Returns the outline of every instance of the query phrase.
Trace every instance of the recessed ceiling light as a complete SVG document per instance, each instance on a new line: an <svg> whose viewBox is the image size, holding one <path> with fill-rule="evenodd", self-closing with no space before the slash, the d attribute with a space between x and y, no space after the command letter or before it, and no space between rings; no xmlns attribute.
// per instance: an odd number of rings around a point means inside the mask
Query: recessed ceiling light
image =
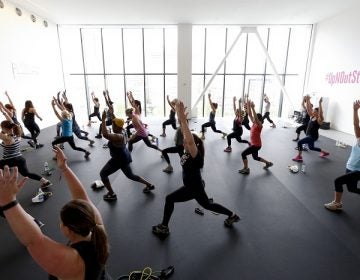
<svg viewBox="0 0 360 280"><path fill-rule="evenodd" d="M45 27L48 27L48 22L45 20L44 19L43 24Z"/></svg>
<svg viewBox="0 0 360 280"><path fill-rule="evenodd" d="M22 11L18 8L15 9L17 15L20 16L22 15Z"/></svg>
<svg viewBox="0 0 360 280"><path fill-rule="evenodd" d="M0 8L4 8L4 3L0 0Z"/></svg>
<svg viewBox="0 0 360 280"><path fill-rule="evenodd" d="M36 22L36 17L33 15L29 16L31 17L32 22Z"/></svg>

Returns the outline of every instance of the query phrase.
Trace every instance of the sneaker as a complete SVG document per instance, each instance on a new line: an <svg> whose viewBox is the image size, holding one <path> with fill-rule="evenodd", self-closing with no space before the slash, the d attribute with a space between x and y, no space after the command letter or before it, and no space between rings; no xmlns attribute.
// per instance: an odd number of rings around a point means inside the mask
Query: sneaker
<svg viewBox="0 0 360 280"><path fill-rule="evenodd" d="M174 172L173 171L173 167L170 165L168 165L164 170L163 168L163 172L170 173Z"/></svg>
<svg viewBox="0 0 360 280"><path fill-rule="evenodd" d="M302 156L298 156L300 155L297 156L291 160L298 162L302 162L303 161Z"/></svg>
<svg viewBox="0 0 360 280"><path fill-rule="evenodd" d="M205 140L205 136L203 134L200 138L201 140Z"/></svg>
<svg viewBox="0 0 360 280"><path fill-rule="evenodd" d="M61 145L60 143L59 148L63 150L64 149L64 145L62 143Z"/></svg>
<svg viewBox="0 0 360 280"><path fill-rule="evenodd" d="M84 133L86 137L90 134L88 132L84 132Z"/></svg>
<svg viewBox="0 0 360 280"><path fill-rule="evenodd" d="M86 151L84 156L86 160L87 159L88 159L90 154L92 154L88 151Z"/></svg>
<svg viewBox="0 0 360 280"><path fill-rule="evenodd" d="M294 138L296 139L293 139L291 140L296 142L299 141L299 138Z"/></svg>
<svg viewBox="0 0 360 280"><path fill-rule="evenodd" d="M27 141L27 143L33 148L37 147L36 146L35 143L31 140Z"/></svg>
<svg viewBox="0 0 360 280"><path fill-rule="evenodd" d="M102 138L102 135L101 134L97 134L95 137L95 138L100 139Z"/></svg>
<svg viewBox="0 0 360 280"><path fill-rule="evenodd" d="M164 237L168 236L170 232L169 229L169 227L167 226L161 225L163 224L159 224L157 225L152 227L152 232L156 235Z"/></svg>
<svg viewBox="0 0 360 280"><path fill-rule="evenodd" d="M93 146L95 142L94 140L90 140L89 144L87 145L92 146Z"/></svg>
<svg viewBox="0 0 360 280"><path fill-rule="evenodd" d="M224 224L225 226L230 227L231 227L233 223L238 222L240 219L241 218L237 215L235 214L231 216L226 219L225 218Z"/></svg>
<svg viewBox="0 0 360 280"><path fill-rule="evenodd" d="M156 188L155 187L154 185L149 185L147 186L143 189L143 193L149 193Z"/></svg>
<svg viewBox="0 0 360 280"><path fill-rule="evenodd" d="M163 133L159 135L162 137L166 137L166 133Z"/></svg>
<svg viewBox="0 0 360 280"><path fill-rule="evenodd" d="M225 139L227 135L227 133L221 133L223 134L222 139Z"/></svg>
<svg viewBox="0 0 360 280"><path fill-rule="evenodd" d="M274 122L271 126L272 128L276 128L276 124Z"/></svg>
<svg viewBox="0 0 360 280"><path fill-rule="evenodd" d="M102 148L103 147L105 149L109 148L108 147L108 144L103 144Z"/></svg>
<svg viewBox="0 0 360 280"><path fill-rule="evenodd" d="M48 179L48 181L42 184L41 184L40 188L43 190L48 188L48 187L52 185L52 184Z"/></svg>
<svg viewBox="0 0 360 280"><path fill-rule="evenodd" d="M224 149L224 152L232 152L232 148L230 147L226 147L228 148Z"/></svg>
<svg viewBox="0 0 360 280"><path fill-rule="evenodd" d="M108 193L103 196L103 200L110 202L112 201L116 201L117 199L117 195L115 193L109 194L111 193Z"/></svg>
<svg viewBox="0 0 360 280"><path fill-rule="evenodd" d="M195 208L195 213L196 213L202 216L204 215L204 211L203 210L199 208Z"/></svg>
<svg viewBox="0 0 360 280"><path fill-rule="evenodd" d="M244 168L240 170L239 169L239 173L248 175L249 173L250 175L250 169L248 168Z"/></svg>
<svg viewBox="0 0 360 280"><path fill-rule="evenodd" d="M41 144L36 144L36 147L34 148L38 149L43 147L45 145Z"/></svg>
<svg viewBox="0 0 360 280"><path fill-rule="evenodd" d="M37 224L39 228L42 228L45 224L39 220L35 218L32 220Z"/></svg>
<svg viewBox="0 0 360 280"><path fill-rule="evenodd" d="M271 162L270 162L266 163L266 164L263 168L263 169L267 169L272 166L273 166L273 163Z"/></svg>
<svg viewBox="0 0 360 280"><path fill-rule="evenodd" d="M340 203L333 201L332 202L325 204L324 205L325 208L332 211L338 211L342 210L342 205L341 201Z"/></svg>
<svg viewBox="0 0 360 280"><path fill-rule="evenodd" d="M324 151L320 152L320 155L319 156L323 158L329 155L329 154L330 153Z"/></svg>
<svg viewBox="0 0 360 280"><path fill-rule="evenodd" d="M35 197L32 198L32 202L35 203L41 203L45 201L45 195L43 191L42 192L41 187L38 191L38 192Z"/></svg>

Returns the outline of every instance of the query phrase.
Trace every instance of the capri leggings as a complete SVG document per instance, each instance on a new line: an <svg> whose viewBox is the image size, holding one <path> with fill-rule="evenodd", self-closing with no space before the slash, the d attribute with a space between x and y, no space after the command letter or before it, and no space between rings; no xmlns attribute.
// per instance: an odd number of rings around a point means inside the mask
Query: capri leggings
<svg viewBox="0 0 360 280"><path fill-rule="evenodd" d="M261 157L258 156L258 152L261 148L261 146L257 146L251 145L251 146L247 148L243 151L241 155L242 155L242 159L245 160L247 156L251 154L254 160L259 161L261 161Z"/></svg>
<svg viewBox="0 0 360 280"><path fill-rule="evenodd" d="M201 132L202 132L206 131L203 129L206 127L211 127L212 130L216 133L222 133L222 131L221 130L217 130L216 127L216 122L208 122L204 123L201 127Z"/></svg>
<svg viewBox="0 0 360 280"><path fill-rule="evenodd" d="M242 137L242 131L238 132L233 132L229 134L228 133L227 140L228 146L231 146L231 139L234 138L240 143L245 143L249 144L250 143L246 140L242 140L241 135Z"/></svg>
<svg viewBox="0 0 360 280"><path fill-rule="evenodd" d="M74 150L81 151L86 153L87 151L84 149L76 146L74 140L73 136L61 136L61 137L57 139L52 142L52 146L63 143L68 142L72 149Z"/></svg>
<svg viewBox="0 0 360 280"><path fill-rule="evenodd" d="M313 138L314 137L308 136L304 138L299 141L298 142L298 150L301 151L302 151L303 144L307 144L310 150L321 152L321 149L314 146L315 141L317 141Z"/></svg>
<svg viewBox="0 0 360 280"><path fill-rule="evenodd" d="M179 146L170 147L163 150L162 149L162 154L167 163L170 164L170 160L168 154L169 153L178 153L181 158L184 153L184 146L182 145L177 145Z"/></svg>
<svg viewBox="0 0 360 280"><path fill-rule="evenodd" d="M162 128L165 129L166 125L171 125L173 129L177 129L176 122L176 120L169 119L167 120L166 121L162 123Z"/></svg>
<svg viewBox="0 0 360 280"><path fill-rule="evenodd" d="M147 136L146 137L142 137L137 135L136 136L128 141L128 148L130 152L133 150L133 144L141 140L145 141L144 142L147 146L156 150L159 150L157 146L153 144L151 144L151 143Z"/></svg>
<svg viewBox="0 0 360 280"><path fill-rule="evenodd" d="M305 134L306 132L306 131L308 124L302 124L302 125L296 128L296 133L299 134L302 132L300 131L304 131Z"/></svg>
<svg viewBox="0 0 360 280"><path fill-rule="evenodd" d="M115 158L111 158L100 171L100 176L103 183L106 184L106 183L110 184L110 182L108 176L109 176L114 173L120 169L121 169L125 176L131 180L139 182L141 182L141 178L137 175L133 174L132 170L129 163L125 164L121 162L121 160Z"/></svg>
<svg viewBox="0 0 360 280"><path fill-rule="evenodd" d="M273 122L270 118L270 112L266 112L263 117L263 120L266 119L272 124L273 124Z"/></svg>
<svg viewBox="0 0 360 280"><path fill-rule="evenodd" d="M166 201L164 209L164 215L163 219L162 224L167 226L169 222L174 209L174 204L178 202L183 202L188 201L194 199L204 208L211 211L229 216L233 215L230 210L219 204L210 202L204 188L205 186L204 182L201 183L203 184L195 186L196 185L190 186L184 186L173 192L166 197Z"/></svg>
<svg viewBox="0 0 360 280"><path fill-rule="evenodd" d="M31 179L35 180L40 181L42 177L36 174L32 173L29 172L27 167L25 158L21 156L19 156L14 158L3 160L5 159L0 160L0 169L3 169L5 165L8 165L10 167L17 167L20 174L24 177L28 177Z"/></svg>
<svg viewBox="0 0 360 280"><path fill-rule="evenodd" d="M40 133L40 129L38 125L34 122L24 122L25 127L27 128L31 135L31 137L35 144L37 143L37 138Z"/></svg>
<svg viewBox="0 0 360 280"><path fill-rule="evenodd" d="M360 171L351 171L347 169L346 170L346 174L339 177L335 179L335 191L338 192L343 192L343 185L346 185L348 189L349 192L360 194L360 190L357 186L357 184L360 179Z"/></svg>

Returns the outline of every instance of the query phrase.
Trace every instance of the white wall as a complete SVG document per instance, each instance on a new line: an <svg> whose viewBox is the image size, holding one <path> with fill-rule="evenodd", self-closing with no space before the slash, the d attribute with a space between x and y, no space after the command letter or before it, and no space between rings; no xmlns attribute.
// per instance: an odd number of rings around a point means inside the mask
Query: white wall
<svg viewBox="0 0 360 280"><path fill-rule="evenodd" d="M17 110L19 119L26 100L32 100L40 116L45 120L37 122L41 128L52 125L57 121L51 107L51 96L63 87L62 75L56 25L49 22L47 29L43 24L43 19L36 16L37 20L34 24L29 17L31 13L19 7L22 11L22 16L18 16L15 12L15 6L7 1L3 1L5 5L4 9L0 9L0 36L1 40L0 47L0 100L4 103L8 103L3 91L7 90L14 103Z"/></svg>
<svg viewBox="0 0 360 280"><path fill-rule="evenodd" d="M331 122L331 128L344 132L354 134L352 122L353 117L352 112L352 104L355 99L360 99L360 38L359 33L360 19L359 15L360 5L358 6L318 23L315 30L314 50L310 70L309 82L307 92L310 93L315 92L318 97L323 96L329 98L328 108L325 117L325 121ZM344 76L336 81L335 77L338 72ZM350 78L346 78L345 73L347 76L351 73Z"/></svg>

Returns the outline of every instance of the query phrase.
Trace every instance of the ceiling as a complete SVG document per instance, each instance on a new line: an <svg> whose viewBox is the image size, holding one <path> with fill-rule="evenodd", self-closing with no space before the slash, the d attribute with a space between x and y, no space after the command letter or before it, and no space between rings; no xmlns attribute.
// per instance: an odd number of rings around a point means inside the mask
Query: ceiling
<svg viewBox="0 0 360 280"><path fill-rule="evenodd" d="M301 24L315 23L357 5L358 0L221 0L125 0L11 0L11 2L43 18L58 24L174 24L181 23L204 24Z"/></svg>

